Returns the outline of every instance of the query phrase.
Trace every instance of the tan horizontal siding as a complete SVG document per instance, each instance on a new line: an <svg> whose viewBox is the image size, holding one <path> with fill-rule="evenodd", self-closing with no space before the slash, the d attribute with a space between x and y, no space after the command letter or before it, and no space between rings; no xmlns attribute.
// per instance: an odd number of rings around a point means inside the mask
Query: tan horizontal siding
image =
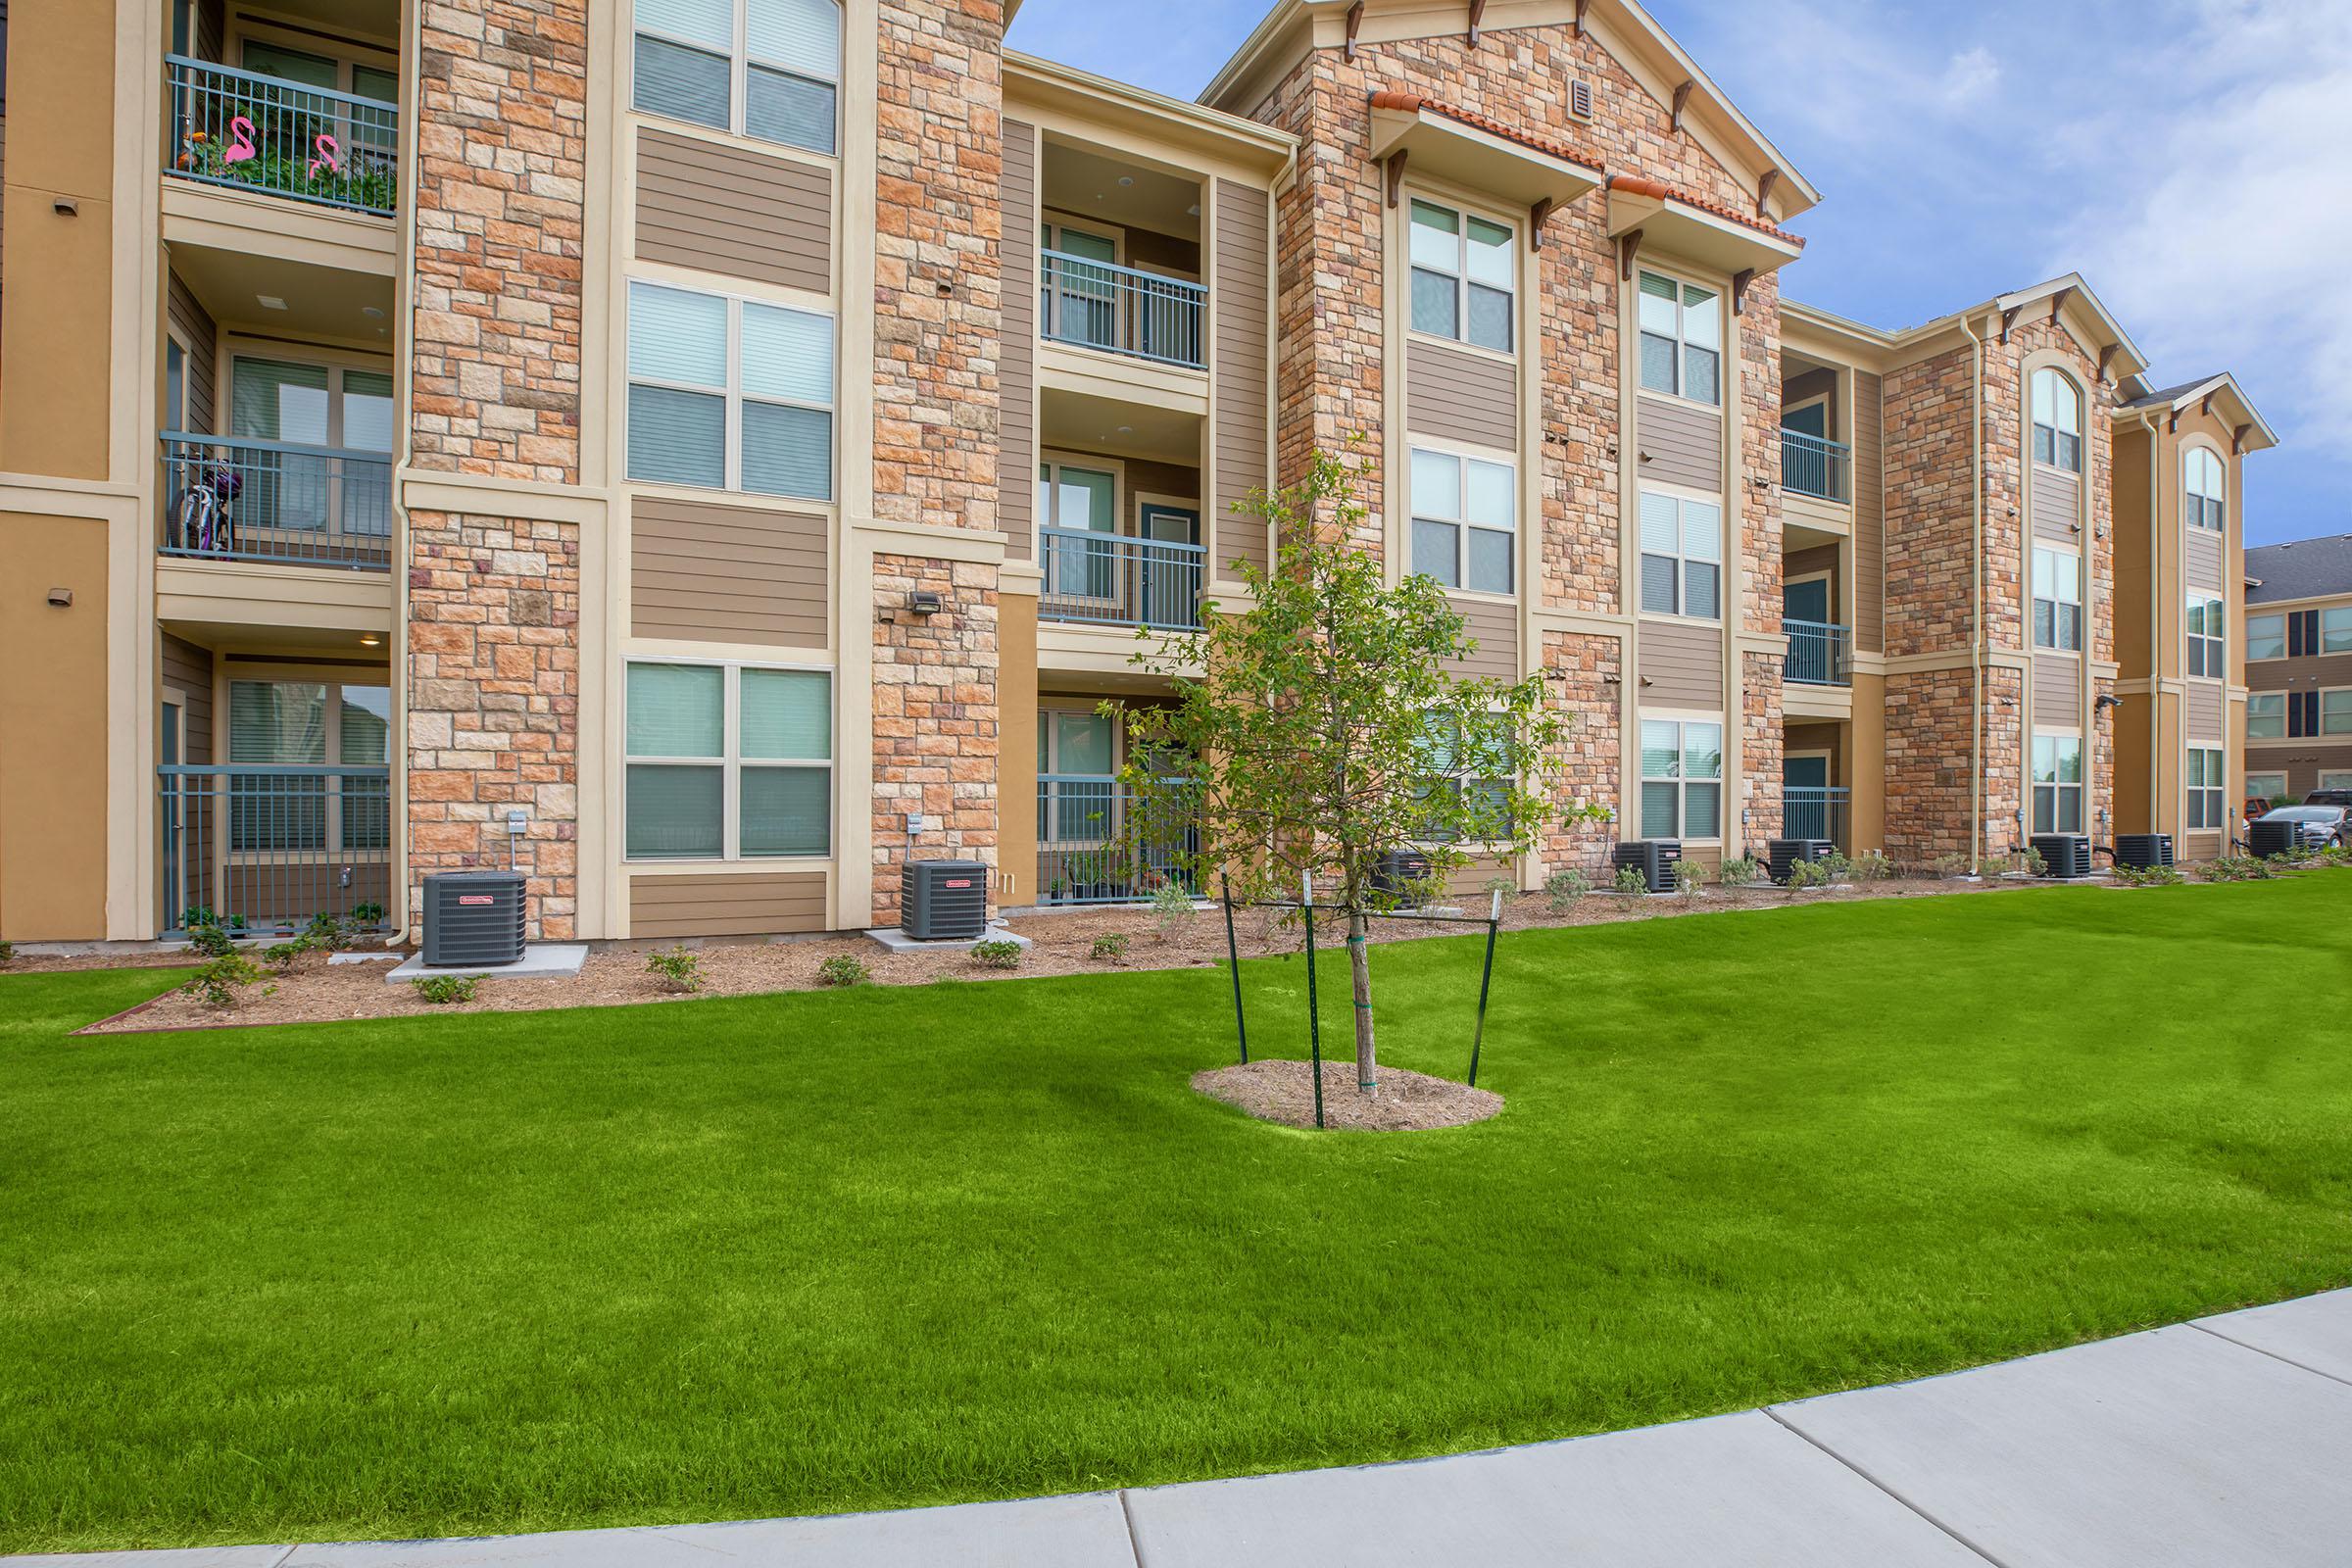
<svg viewBox="0 0 2352 1568"><path fill-rule="evenodd" d="M1212 424L1215 495L1202 525L1214 553L1212 574L1239 559L1266 569L1270 564L1266 531L1260 520L1234 512L1253 491L1270 485L1268 443L1268 299L1269 199L1265 193L1228 179L1214 181L1215 235L1210 306L1213 321L1215 399Z"/></svg>
<svg viewBox="0 0 2352 1568"><path fill-rule="evenodd" d="M631 520L631 629L635 636L796 646L823 646L829 644L829 582L826 518L814 514L643 497L633 503Z"/></svg>
<svg viewBox="0 0 2352 1568"><path fill-rule="evenodd" d="M1406 419L1412 434L1516 451L1518 440L1518 369L1516 364L1415 339L1406 349Z"/></svg>
<svg viewBox="0 0 2352 1568"><path fill-rule="evenodd" d="M1718 492L1723 488L1723 420L1719 413L1650 397L1639 398L1637 418L1638 479Z"/></svg>
<svg viewBox="0 0 2352 1568"><path fill-rule="evenodd" d="M2223 535L2202 528L2186 529L2184 555L2184 581L2187 588L2208 590L2217 597L2227 597L2226 545Z"/></svg>
<svg viewBox="0 0 2352 1568"><path fill-rule="evenodd" d="M2223 854L2223 834L2211 831L2197 831L2183 834L2176 851L2176 859L2202 861L2217 858Z"/></svg>
<svg viewBox="0 0 2352 1568"><path fill-rule="evenodd" d="M1000 439L998 466L999 517L1008 560L1027 561L1033 557L1037 465L1035 446L1035 351L1039 290L1036 255L1039 223L1036 183L1036 129L1030 123L1010 119L1004 121L1002 191L1003 341L999 363Z"/></svg>
<svg viewBox="0 0 2352 1568"><path fill-rule="evenodd" d="M1518 639L1518 608L1513 603L1449 597L1452 608L1466 618L1465 636L1476 641L1477 649L1470 658L1451 666L1455 674L1516 680L1520 673Z"/></svg>
<svg viewBox="0 0 2352 1568"><path fill-rule="evenodd" d="M1852 466L1854 547L1853 607L1855 646L1863 652L1882 653L1885 647L1885 543L1882 434L1883 405L1881 377L1857 370L1853 375L1854 413Z"/></svg>
<svg viewBox="0 0 2352 1568"><path fill-rule="evenodd" d="M826 930L824 871L724 874L666 874L638 869L630 874L630 920L632 937L654 938L804 933Z"/></svg>
<svg viewBox="0 0 2352 1568"><path fill-rule="evenodd" d="M2073 543L2081 537L2076 531L2080 518L2080 481L2063 470L2035 465L2031 481L2031 505L2034 536L2046 540Z"/></svg>
<svg viewBox="0 0 2352 1568"><path fill-rule="evenodd" d="M2191 678L2186 684L2184 710L2185 732L2189 739L2221 745L2227 741L2227 710L2225 689L2221 682Z"/></svg>
<svg viewBox="0 0 2352 1568"><path fill-rule="evenodd" d="M650 128L638 133L636 179L636 255L645 260L820 293L832 293L832 190L829 171L791 160L761 156Z"/></svg>
<svg viewBox="0 0 2352 1568"><path fill-rule="evenodd" d="M2034 656L2034 720L2037 726L2055 728L2066 727L2081 728L2082 713L2081 685L2082 669L2079 658L2061 654L2038 653Z"/></svg>
<svg viewBox="0 0 2352 1568"><path fill-rule="evenodd" d="M1638 674L1642 683L1639 700L1643 707L1720 710L1725 706L1723 632L1716 625L1646 620L1639 623Z"/></svg>

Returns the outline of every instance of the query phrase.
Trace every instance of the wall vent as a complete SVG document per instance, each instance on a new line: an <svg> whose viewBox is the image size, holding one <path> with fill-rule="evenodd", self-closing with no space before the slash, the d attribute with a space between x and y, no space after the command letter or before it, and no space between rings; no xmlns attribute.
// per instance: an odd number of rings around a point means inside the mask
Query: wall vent
<svg viewBox="0 0 2352 1568"><path fill-rule="evenodd" d="M917 941L979 940L985 935L990 867L978 860L911 860L903 865L901 931Z"/></svg>
<svg viewBox="0 0 2352 1568"><path fill-rule="evenodd" d="M514 871L477 870L429 874L424 878L422 962L431 967L507 965L520 961L524 954L526 914L523 874Z"/></svg>
<svg viewBox="0 0 2352 1568"><path fill-rule="evenodd" d="M1568 94L1569 110L1572 118L1582 121L1591 121L1593 114L1593 98L1592 84L1586 79L1574 79L1569 84Z"/></svg>

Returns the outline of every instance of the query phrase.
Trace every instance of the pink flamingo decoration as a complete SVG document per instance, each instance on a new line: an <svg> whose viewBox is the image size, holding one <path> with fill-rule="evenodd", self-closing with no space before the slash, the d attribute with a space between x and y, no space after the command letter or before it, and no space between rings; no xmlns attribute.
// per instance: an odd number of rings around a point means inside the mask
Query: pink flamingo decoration
<svg viewBox="0 0 2352 1568"><path fill-rule="evenodd" d="M224 165L250 160L256 156L253 122L242 114L230 119L231 145L221 158Z"/></svg>
<svg viewBox="0 0 2352 1568"><path fill-rule="evenodd" d="M308 168L308 177L316 180L322 166L331 172L340 172L337 144L331 135L322 133L316 137L314 145L318 156L311 161Z"/></svg>

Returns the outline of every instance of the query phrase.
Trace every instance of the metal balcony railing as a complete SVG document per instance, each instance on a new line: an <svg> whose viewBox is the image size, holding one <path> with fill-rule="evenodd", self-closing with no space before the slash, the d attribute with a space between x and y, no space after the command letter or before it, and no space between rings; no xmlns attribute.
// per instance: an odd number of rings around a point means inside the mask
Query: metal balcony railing
<svg viewBox="0 0 2352 1568"><path fill-rule="evenodd" d="M203 920L258 935L297 930L321 912L368 928L384 928L390 901L391 801L388 766L197 765L158 766L162 930L175 936Z"/></svg>
<svg viewBox="0 0 2352 1568"><path fill-rule="evenodd" d="M1039 612L1046 619L1176 630L1199 629L1205 550L1199 545L1049 527L1040 529L1043 581Z"/></svg>
<svg viewBox="0 0 2352 1568"><path fill-rule="evenodd" d="M160 550L166 556L387 570L390 552L390 461L387 455L286 443L171 432L161 436L164 512Z"/></svg>
<svg viewBox="0 0 2352 1568"><path fill-rule="evenodd" d="M1114 776L1040 775L1037 827L1039 853L1037 899L1040 904L1101 904L1144 902L1171 879L1193 892L1186 858L1199 852L1198 832L1188 826L1147 827L1138 813L1148 809Z"/></svg>
<svg viewBox="0 0 2352 1568"><path fill-rule="evenodd" d="M1041 330L1045 339L1184 368L1204 368L1204 321L1207 291L1203 285L1053 251L1041 252Z"/></svg>
<svg viewBox="0 0 2352 1568"><path fill-rule="evenodd" d="M1851 685L1851 628L1841 625L1784 618L1784 628L1789 643L1785 664L1785 680L1791 683L1844 687Z"/></svg>
<svg viewBox="0 0 2352 1568"><path fill-rule="evenodd" d="M387 217L397 210L398 105L243 71L179 55L167 55L164 167L174 177L234 188L251 188L290 199Z"/></svg>
<svg viewBox="0 0 2352 1568"><path fill-rule="evenodd" d="M1850 791L1845 787L1785 786L1783 794L1783 837L1827 840L1842 848L1846 848Z"/></svg>
<svg viewBox="0 0 2352 1568"><path fill-rule="evenodd" d="M1824 439L1802 432L1782 429L1783 486L1786 491L1840 503L1850 502L1850 448L1844 444Z"/></svg>

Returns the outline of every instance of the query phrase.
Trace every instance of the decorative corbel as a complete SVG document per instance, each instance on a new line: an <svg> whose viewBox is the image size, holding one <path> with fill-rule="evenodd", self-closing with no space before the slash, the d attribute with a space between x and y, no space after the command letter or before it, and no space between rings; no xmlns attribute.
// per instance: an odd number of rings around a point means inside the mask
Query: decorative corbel
<svg viewBox="0 0 2352 1568"><path fill-rule="evenodd" d="M2071 285L2060 289L2053 295L2049 322L2052 326L2058 324L2062 311L2075 291Z"/></svg>
<svg viewBox="0 0 2352 1568"><path fill-rule="evenodd" d="M1394 210L1398 206L1400 184L1407 158L1406 150L1400 148L1392 154L1386 163L1386 202L1389 209Z"/></svg>
<svg viewBox="0 0 2352 1568"><path fill-rule="evenodd" d="M1678 132L1681 128L1682 117L1688 101L1695 85L1694 79L1685 79L1675 90L1672 98L1670 122L1670 129Z"/></svg>
<svg viewBox="0 0 2352 1568"><path fill-rule="evenodd" d="M1737 273L1732 277L1733 307L1735 317L1743 316L1744 295L1756 275L1755 270L1747 269Z"/></svg>
<svg viewBox="0 0 2352 1568"><path fill-rule="evenodd" d="M2022 307L2012 307L2002 312L1999 339L2001 343L2006 344L2012 327L2017 318L2022 313Z"/></svg>
<svg viewBox="0 0 2352 1568"><path fill-rule="evenodd" d="M1530 210L1530 245L1532 251L1542 251L1544 244L1544 226L1556 206L1552 198L1546 197L1535 203Z"/></svg>
<svg viewBox="0 0 2352 1568"><path fill-rule="evenodd" d="M1346 26L1344 58L1350 63L1355 59L1357 51L1357 38L1364 13L1364 0L1354 0L1346 15L1345 23Z"/></svg>
<svg viewBox="0 0 2352 1568"><path fill-rule="evenodd" d="M2244 442L2251 428L2251 423L2243 423L2235 427L2232 434L2231 454L2234 458L2243 454Z"/></svg>
<svg viewBox="0 0 2352 1568"><path fill-rule="evenodd" d="M2174 434L2178 432L2179 418L2179 411L2176 406L2170 413L2167 424L2167 434Z"/></svg>
<svg viewBox="0 0 2352 1568"><path fill-rule="evenodd" d="M2106 382L2111 362L2121 345L2112 342L2102 347L2097 368L2097 379L2102 383Z"/></svg>
<svg viewBox="0 0 2352 1568"><path fill-rule="evenodd" d="M1574 15L1574 24L1577 37L1581 40L1586 36L1586 16L1591 0L1576 0Z"/></svg>
<svg viewBox="0 0 2352 1568"><path fill-rule="evenodd" d="M1619 238L1621 282L1630 282L1634 274L1635 260L1639 252L1644 231L1637 227Z"/></svg>
<svg viewBox="0 0 2352 1568"><path fill-rule="evenodd" d="M1480 28L1487 0L1470 0L1468 15L1467 42L1472 49L1478 47L1480 36Z"/></svg>
<svg viewBox="0 0 2352 1568"><path fill-rule="evenodd" d="M2211 416L2214 400L2216 394L2208 393L2201 402L2200 409L2200 415L2208 418Z"/></svg>
<svg viewBox="0 0 2352 1568"><path fill-rule="evenodd" d="M1775 167L1766 170L1759 181L1756 200L1756 216L1760 220L1768 218L1767 204L1781 177L1781 171Z"/></svg>

